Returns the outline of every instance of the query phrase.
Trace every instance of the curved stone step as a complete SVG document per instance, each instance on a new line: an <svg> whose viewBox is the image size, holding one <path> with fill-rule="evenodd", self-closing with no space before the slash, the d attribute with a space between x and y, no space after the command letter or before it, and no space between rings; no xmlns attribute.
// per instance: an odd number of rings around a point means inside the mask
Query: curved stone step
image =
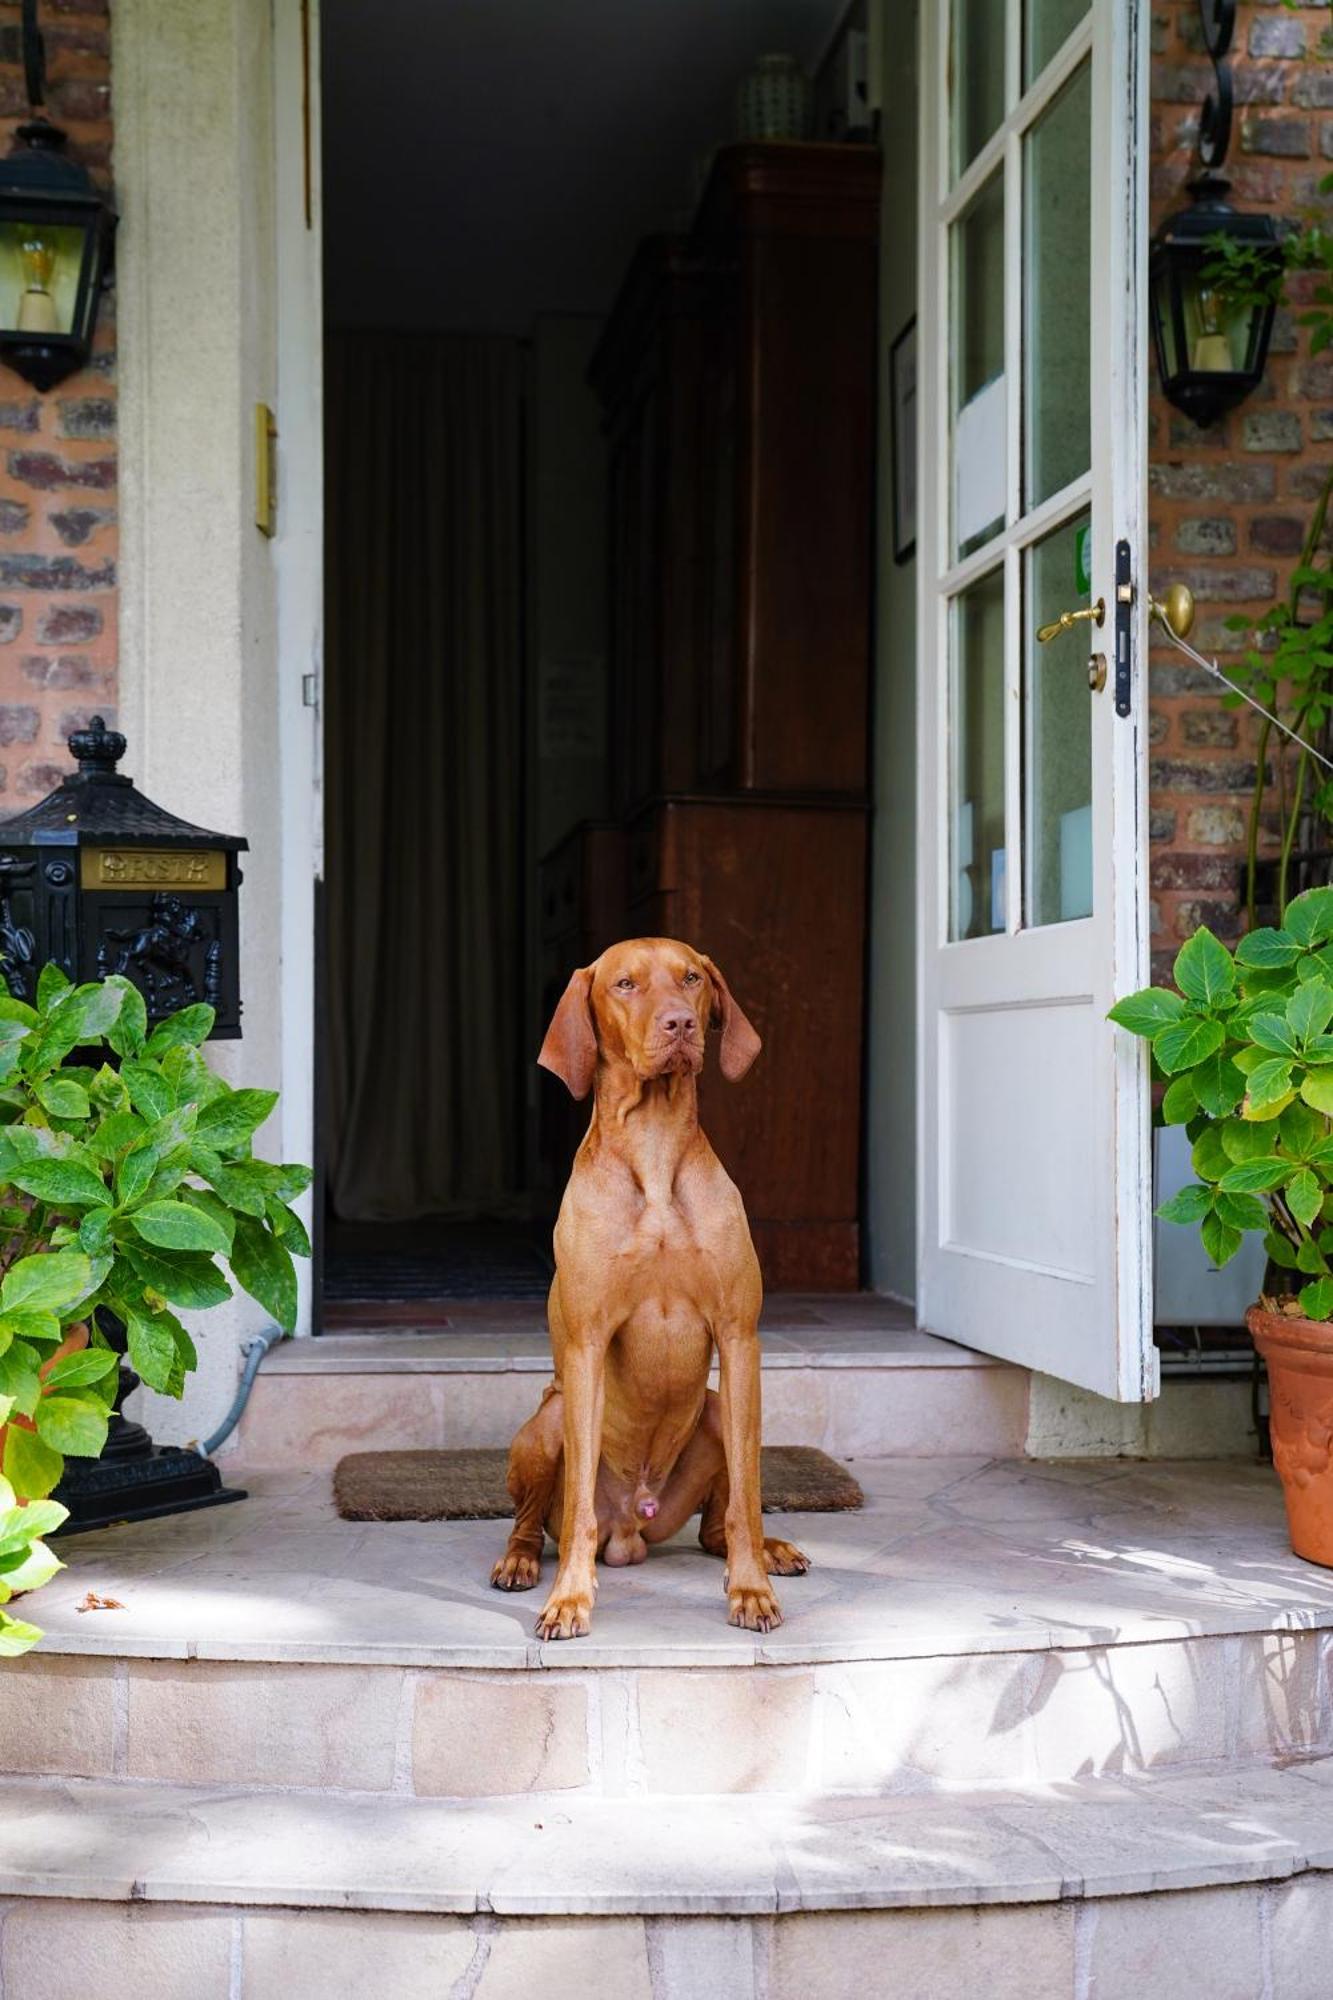
<svg viewBox="0 0 1333 2000"><path fill-rule="evenodd" d="M1275 1481L1259 1467L858 1462L869 1505L858 1515L773 1517L775 1531L802 1539L815 1567L781 1585L788 1623L763 1638L727 1627L719 1566L685 1536L632 1571L605 1572L591 1638L541 1647L530 1636L541 1593L510 1599L486 1587L503 1523L358 1524L333 1516L326 1479L259 1479L250 1504L104 1532L65 1544L69 1570L42 1593L45 1646L4 1673L21 1698L0 1706L0 1771L165 1782L295 1786L403 1797L497 1797L556 1790L573 1799L759 1793L782 1799L1026 1784L1305 1756L1333 1748L1333 1698L1328 1677L1333 1578L1289 1555ZM89 1589L124 1609L81 1612Z"/></svg>

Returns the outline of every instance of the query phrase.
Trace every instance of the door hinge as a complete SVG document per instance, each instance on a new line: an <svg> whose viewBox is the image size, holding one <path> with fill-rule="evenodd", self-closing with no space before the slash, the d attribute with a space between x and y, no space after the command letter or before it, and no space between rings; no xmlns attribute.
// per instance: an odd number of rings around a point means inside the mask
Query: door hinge
<svg viewBox="0 0 1333 2000"><path fill-rule="evenodd" d="M1131 712L1131 644L1134 591L1131 568L1131 549L1128 540L1119 540L1115 549L1115 713L1126 718Z"/></svg>
<svg viewBox="0 0 1333 2000"><path fill-rule="evenodd" d="M308 672L302 676L302 703L304 707L313 709L319 706L319 675L315 672Z"/></svg>

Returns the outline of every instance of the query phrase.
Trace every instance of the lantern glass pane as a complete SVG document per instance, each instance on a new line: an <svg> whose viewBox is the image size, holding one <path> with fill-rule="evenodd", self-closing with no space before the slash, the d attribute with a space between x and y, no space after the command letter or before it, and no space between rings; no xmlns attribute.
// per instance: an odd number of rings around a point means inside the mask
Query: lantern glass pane
<svg viewBox="0 0 1333 2000"><path fill-rule="evenodd" d="M1165 252L1154 267L1151 280L1151 300L1154 319L1160 335L1162 368L1165 380L1174 380L1180 372L1181 363L1176 284L1177 268L1174 260Z"/></svg>
<svg viewBox="0 0 1333 2000"><path fill-rule="evenodd" d="M1033 83L1087 13L1089 0L1026 0L1024 11L1024 87Z"/></svg>
<svg viewBox="0 0 1333 2000"><path fill-rule="evenodd" d="M87 232L80 224L7 218L0 222L0 328L40 338L44 335L69 335L78 331L76 322Z"/></svg>
<svg viewBox="0 0 1333 2000"><path fill-rule="evenodd" d="M1090 419L1091 177L1091 63L1085 62L1031 129L1024 142L1027 255L1025 272L1026 442L1026 505L1035 506L1087 471L1091 461Z"/></svg>
<svg viewBox="0 0 1333 2000"><path fill-rule="evenodd" d="M1002 0L955 0L952 9L951 93L950 112L952 160L955 176L960 175L1001 123L1005 109L1005 46L1006 8Z"/></svg>
<svg viewBox="0 0 1333 2000"><path fill-rule="evenodd" d="M1229 300L1202 279L1204 267L1200 262L1190 267L1183 277L1182 296L1186 368L1193 374L1244 372L1248 365L1252 340L1252 309L1247 303Z"/></svg>
<svg viewBox="0 0 1333 2000"><path fill-rule="evenodd" d="M962 592L954 603L952 621L952 663L949 725L951 877L949 937L952 941L980 937L1006 928L1004 618L1004 573L999 567Z"/></svg>

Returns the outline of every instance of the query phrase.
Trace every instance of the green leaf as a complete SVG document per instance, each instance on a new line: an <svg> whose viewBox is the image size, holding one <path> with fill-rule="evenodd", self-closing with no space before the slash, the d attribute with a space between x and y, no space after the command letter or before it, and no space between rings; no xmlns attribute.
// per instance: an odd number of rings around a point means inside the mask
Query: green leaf
<svg viewBox="0 0 1333 2000"><path fill-rule="evenodd" d="M268 1118L278 1100L278 1092L248 1088L231 1091L200 1108L194 1133L198 1142L222 1155L237 1151L248 1144L254 1131ZM1223 1031L1216 1024L1200 1023L1205 1028L1215 1028L1219 1042Z"/></svg>
<svg viewBox="0 0 1333 2000"><path fill-rule="evenodd" d="M22 1415L31 1416L40 1397L42 1387L37 1352L25 1343L16 1341L9 1345L0 1358L0 1394Z"/></svg>
<svg viewBox="0 0 1333 2000"><path fill-rule="evenodd" d="M1297 1259L1285 1237L1275 1230L1269 1230L1264 1239L1265 1246L1269 1259L1280 1268L1290 1270L1298 1269Z"/></svg>
<svg viewBox="0 0 1333 2000"><path fill-rule="evenodd" d="M1173 974L1175 985L1187 998L1213 1009L1230 997L1235 988L1236 974L1231 954L1206 926L1201 925L1179 951L1174 963Z"/></svg>
<svg viewBox="0 0 1333 2000"><path fill-rule="evenodd" d="M1333 1018L1333 988L1321 977L1302 983L1289 1001L1286 1012L1289 1025L1303 1048L1313 1036L1321 1035Z"/></svg>
<svg viewBox="0 0 1333 2000"><path fill-rule="evenodd" d="M95 1206L108 1203L108 1188L90 1164L70 1159L35 1160L27 1166L15 1169L11 1176L13 1184L42 1201L61 1206Z"/></svg>
<svg viewBox="0 0 1333 2000"><path fill-rule="evenodd" d="M1211 1210L1214 1200L1214 1190L1209 1186L1196 1183L1182 1188L1155 1211L1160 1219L1179 1225L1189 1225L1197 1223Z"/></svg>
<svg viewBox="0 0 1333 2000"><path fill-rule="evenodd" d="M297 1285L291 1254L260 1223L241 1215L237 1220L231 1264L233 1274L246 1291L262 1305L285 1332L291 1332L295 1326L297 1306Z"/></svg>
<svg viewBox="0 0 1333 2000"><path fill-rule="evenodd" d="M175 1106L175 1093L158 1068L149 1062L127 1062L122 1066L121 1075L135 1110L148 1120L155 1122L165 1117Z"/></svg>
<svg viewBox="0 0 1333 2000"><path fill-rule="evenodd" d="M1303 947L1288 931L1270 928L1260 928L1249 933L1239 941L1235 955L1237 963L1243 967L1270 970L1276 970L1291 967L1301 955Z"/></svg>
<svg viewBox="0 0 1333 2000"><path fill-rule="evenodd" d="M1323 1321L1333 1317L1333 1278L1323 1277L1302 1288L1298 1300L1302 1313L1307 1319Z"/></svg>
<svg viewBox="0 0 1333 2000"><path fill-rule="evenodd" d="M1305 1160L1319 1143L1325 1129L1323 1119L1303 1102L1298 1100L1289 1106L1281 1115L1279 1126L1282 1145L1289 1156L1297 1160Z"/></svg>
<svg viewBox="0 0 1333 2000"><path fill-rule="evenodd" d="M133 1059L142 1052L147 1034L147 1016L145 1002L137 987L125 975L108 975L106 985L121 989L121 1008L116 1020L107 1032L108 1045L123 1059Z"/></svg>
<svg viewBox="0 0 1333 2000"><path fill-rule="evenodd" d="M1199 1107L1192 1073L1186 1073L1174 1079L1164 1093L1161 1103L1162 1121L1167 1126L1188 1124L1197 1114ZM267 1201L264 1210L267 1215Z"/></svg>
<svg viewBox="0 0 1333 2000"><path fill-rule="evenodd" d="M1220 1181L1231 1163L1223 1145L1220 1130L1217 1125L1208 1125L1194 1144L1190 1155L1194 1171L1200 1180L1211 1182Z"/></svg>
<svg viewBox="0 0 1333 2000"><path fill-rule="evenodd" d="M78 1233L79 1247L91 1256L104 1250L108 1242L114 1210L108 1206L97 1206L86 1212L80 1222Z"/></svg>
<svg viewBox="0 0 1333 2000"><path fill-rule="evenodd" d="M1247 1233L1263 1232L1268 1226L1268 1212L1266 1204L1257 1196L1249 1194L1223 1193L1217 1197L1216 1213L1225 1224Z"/></svg>
<svg viewBox="0 0 1333 2000"><path fill-rule="evenodd" d="M1307 1073L1299 1091L1303 1100L1315 1110L1325 1115L1333 1115L1333 1070L1323 1069Z"/></svg>
<svg viewBox="0 0 1333 2000"><path fill-rule="evenodd" d="M116 1369L118 1357L110 1348L91 1347L62 1356L51 1367L44 1382L47 1389L63 1386L76 1387L103 1380Z"/></svg>
<svg viewBox="0 0 1333 2000"><path fill-rule="evenodd" d="M1263 1125L1230 1117L1219 1129L1223 1148L1228 1159L1237 1162L1271 1154L1273 1143L1271 1132Z"/></svg>
<svg viewBox="0 0 1333 2000"><path fill-rule="evenodd" d="M52 1076L38 1083L34 1091L41 1105L52 1117L75 1120L85 1119L90 1115L91 1107L87 1092L82 1085L70 1078L62 1076Z"/></svg>
<svg viewBox="0 0 1333 2000"><path fill-rule="evenodd" d="M267 1204L267 1218L274 1235L295 1255L309 1257L313 1254L308 1233L303 1222L293 1209L271 1197Z"/></svg>
<svg viewBox="0 0 1333 2000"><path fill-rule="evenodd" d="M1260 1049L1295 1059L1300 1053L1300 1044L1285 1015L1263 1014L1255 1017L1249 1024L1249 1033L1253 1041Z"/></svg>
<svg viewBox="0 0 1333 2000"><path fill-rule="evenodd" d="M265 1185L258 1171L262 1163L247 1161L226 1164L209 1148L197 1144L191 1148L189 1159L191 1168L210 1184L229 1208L262 1219L267 1211Z"/></svg>
<svg viewBox="0 0 1333 2000"><path fill-rule="evenodd" d="M1227 1193L1268 1193L1284 1185L1294 1171L1292 1163L1275 1155L1254 1158L1229 1166L1219 1181L1220 1188Z"/></svg>
<svg viewBox="0 0 1333 2000"><path fill-rule="evenodd" d="M1164 1072L1169 1075L1191 1068L1216 1052L1224 1041L1224 1029L1220 1022L1190 1015L1160 1031L1153 1039L1153 1051Z"/></svg>
<svg viewBox="0 0 1333 2000"><path fill-rule="evenodd" d="M158 1166L158 1155L155 1147L146 1138L132 1147L120 1160L116 1169L116 1196L121 1206L129 1206L146 1193Z"/></svg>
<svg viewBox="0 0 1333 2000"><path fill-rule="evenodd" d="M210 1190L185 1186L180 1189L180 1200L198 1209L214 1223L223 1239L217 1247L229 1257L234 1237L235 1219L231 1210L219 1196Z"/></svg>
<svg viewBox="0 0 1333 2000"><path fill-rule="evenodd" d="M62 1033L73 1037L74 1046L100 1040L117 1021L123 1002L123 990L121 986L98 980L80 985L52 1006L51 1017Z"/></svg>
<svg viewBox="0 0 1333 2000"><path fill-rule="evenodd" d="M1206 1059L1191 1072L1176 1081L1191 1083L1200 1106L1211 1117L1224 1118L1239 1105L1245 1093L1246 1079L1233 1061L1220 1053Z"/></svg>
<svg viewBox="0 0 1333 2000"><path fill-rule="evenodd" d="M0 1283L0 1311L8 1313L24 1308L50 1311L59 1314L67 1312L89 1294L93 1283L93 1267L88 1256L80 1252L62 1251L49 1254L28 1256L12 1265Z"/></svg>
<svg viewBox="0 0 1333 2000"><path fill-rule="evenodd" d="M1287 1206L1294 1218L1305 1228L1310 1228L1323 1205L1323 1189L1318 1179L1308 1167L1303 1167L1295 1174L1286 1187L1285 1198Z"/></svg>
<svg viewBox="0 0 1333 2000"><path fill-rule="evenodd" d="M173 1304L188 1309L205 1309L221 1303L232 1294L231 1287L211 1259L201 1253L167 1252L129 1241L123 1245L123 1255L146 1289Z"/></svg>
<svg viewBox="0 0 1333 2000"><path fill-rule="evenodd" d="M105 1408L91 1401L72 1396L55 1395L43 1397L39 1402L34 1417L41 1440L53 1449L68 1456L95 1457L101 1452L107 1436L108 1420Z"/></svg>
<svg viewBox="0 0 1333 2000"><path fill-rule="evenodd" d="M1110 1009L1108 1018L1135 1035L1151 1038L1163 1027L1180 1018L1184 1011L1184 1002L1178 994L1162 987L1150 987L1119 1001Z"/></svg>
<svg viewBox="0 0 1333 2000"><path fill-rule="evenodd" d="M215 1021L215 1010L207 1004L199 1003L184 1008L156 1026L147 1040L146 1052L150 1058L160 1059L170 1048L181 1045L197 1045L203 1042L211 1032Z"/></svg>
<svg viewBox="0 0 1333 2000"><path fill-rule="evenodd" d="M1295 897L1287 906L1284 916L1284 929L1303 946L1319 944L1333 936L1333 888L1315 888Z"/></svg>
<svg viewBox="0 0 1333 2000"><path fill-rule="evenodd" d="M133 1212L131 1219L136 1230L147 1242L167 1250L226 1252L230 1247L229 1236L214 1217L192 1203L157 1200Z"/></svg>
<svg viewBox="0 0 1333 2000"><path fill-rule="evenodd" d="M36 997L38 1013L44 1016L49 1014L53 1006L72 990L72 982L59 966L52 961L43 966L38 978Z"/></svg>
<svg viewBox="0 0 1333 2000"><path fill-rule="evenodd" d="M1279 1109L1284 1107L1292 1088L1292 1064L1280 1057L1271 1057L1260 1063L1250 1072L1247 1095L1244 1104L1245 1115L1251 1117L1276 1116Z"/></svg>
<svg viewBox="0 0 1333 2000"><path fill-rule="evenodd" d="M149 1387L160 1392L167 1392L177 1363L177 1346L170 1316L141 1314L129 1311L126 1316L128 1354L131 1366Z"/></svg>
<svg viewBox="0 0 1333 2000"><path fill-rule="evenodd" d="M63 1457L36 1434L11 1424L5 1432L3 1472L18 1495L31 1500L45 1497L57 1484L63 1471Z"/></svg>
<svg viewBox="0 0 1333 2000"><path fill-rule="evenodd" d="M1212 1213L1203 1218L1201 1232L1205 1249L1215 1265L1220 1269L1234 1256L1240 1247L1243 1239L1241 1231L1224 1222L1217 1213Z"/></svg>
<svg viewBox="0 0 1333 2000"><path fill-rule="evenodd" d="M40 1017L34 1008L15 998L7 992L0 991L0 1019L19 1022L31 1029L38 1025Z"/></svg>

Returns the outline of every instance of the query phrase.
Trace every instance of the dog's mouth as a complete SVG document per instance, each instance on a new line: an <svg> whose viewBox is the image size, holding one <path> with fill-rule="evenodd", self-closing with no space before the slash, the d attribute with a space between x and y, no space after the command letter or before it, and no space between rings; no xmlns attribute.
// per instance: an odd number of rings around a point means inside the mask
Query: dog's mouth
<svg viewBox="0 0 1333 2000"><path fill-rule="evenodd" d="M675 1075L696 1075L701 1071L703 1063L703 1049L696 1040L673 1042L664 1048L645 1051L645 1074L650 1080Z"/></svg>

